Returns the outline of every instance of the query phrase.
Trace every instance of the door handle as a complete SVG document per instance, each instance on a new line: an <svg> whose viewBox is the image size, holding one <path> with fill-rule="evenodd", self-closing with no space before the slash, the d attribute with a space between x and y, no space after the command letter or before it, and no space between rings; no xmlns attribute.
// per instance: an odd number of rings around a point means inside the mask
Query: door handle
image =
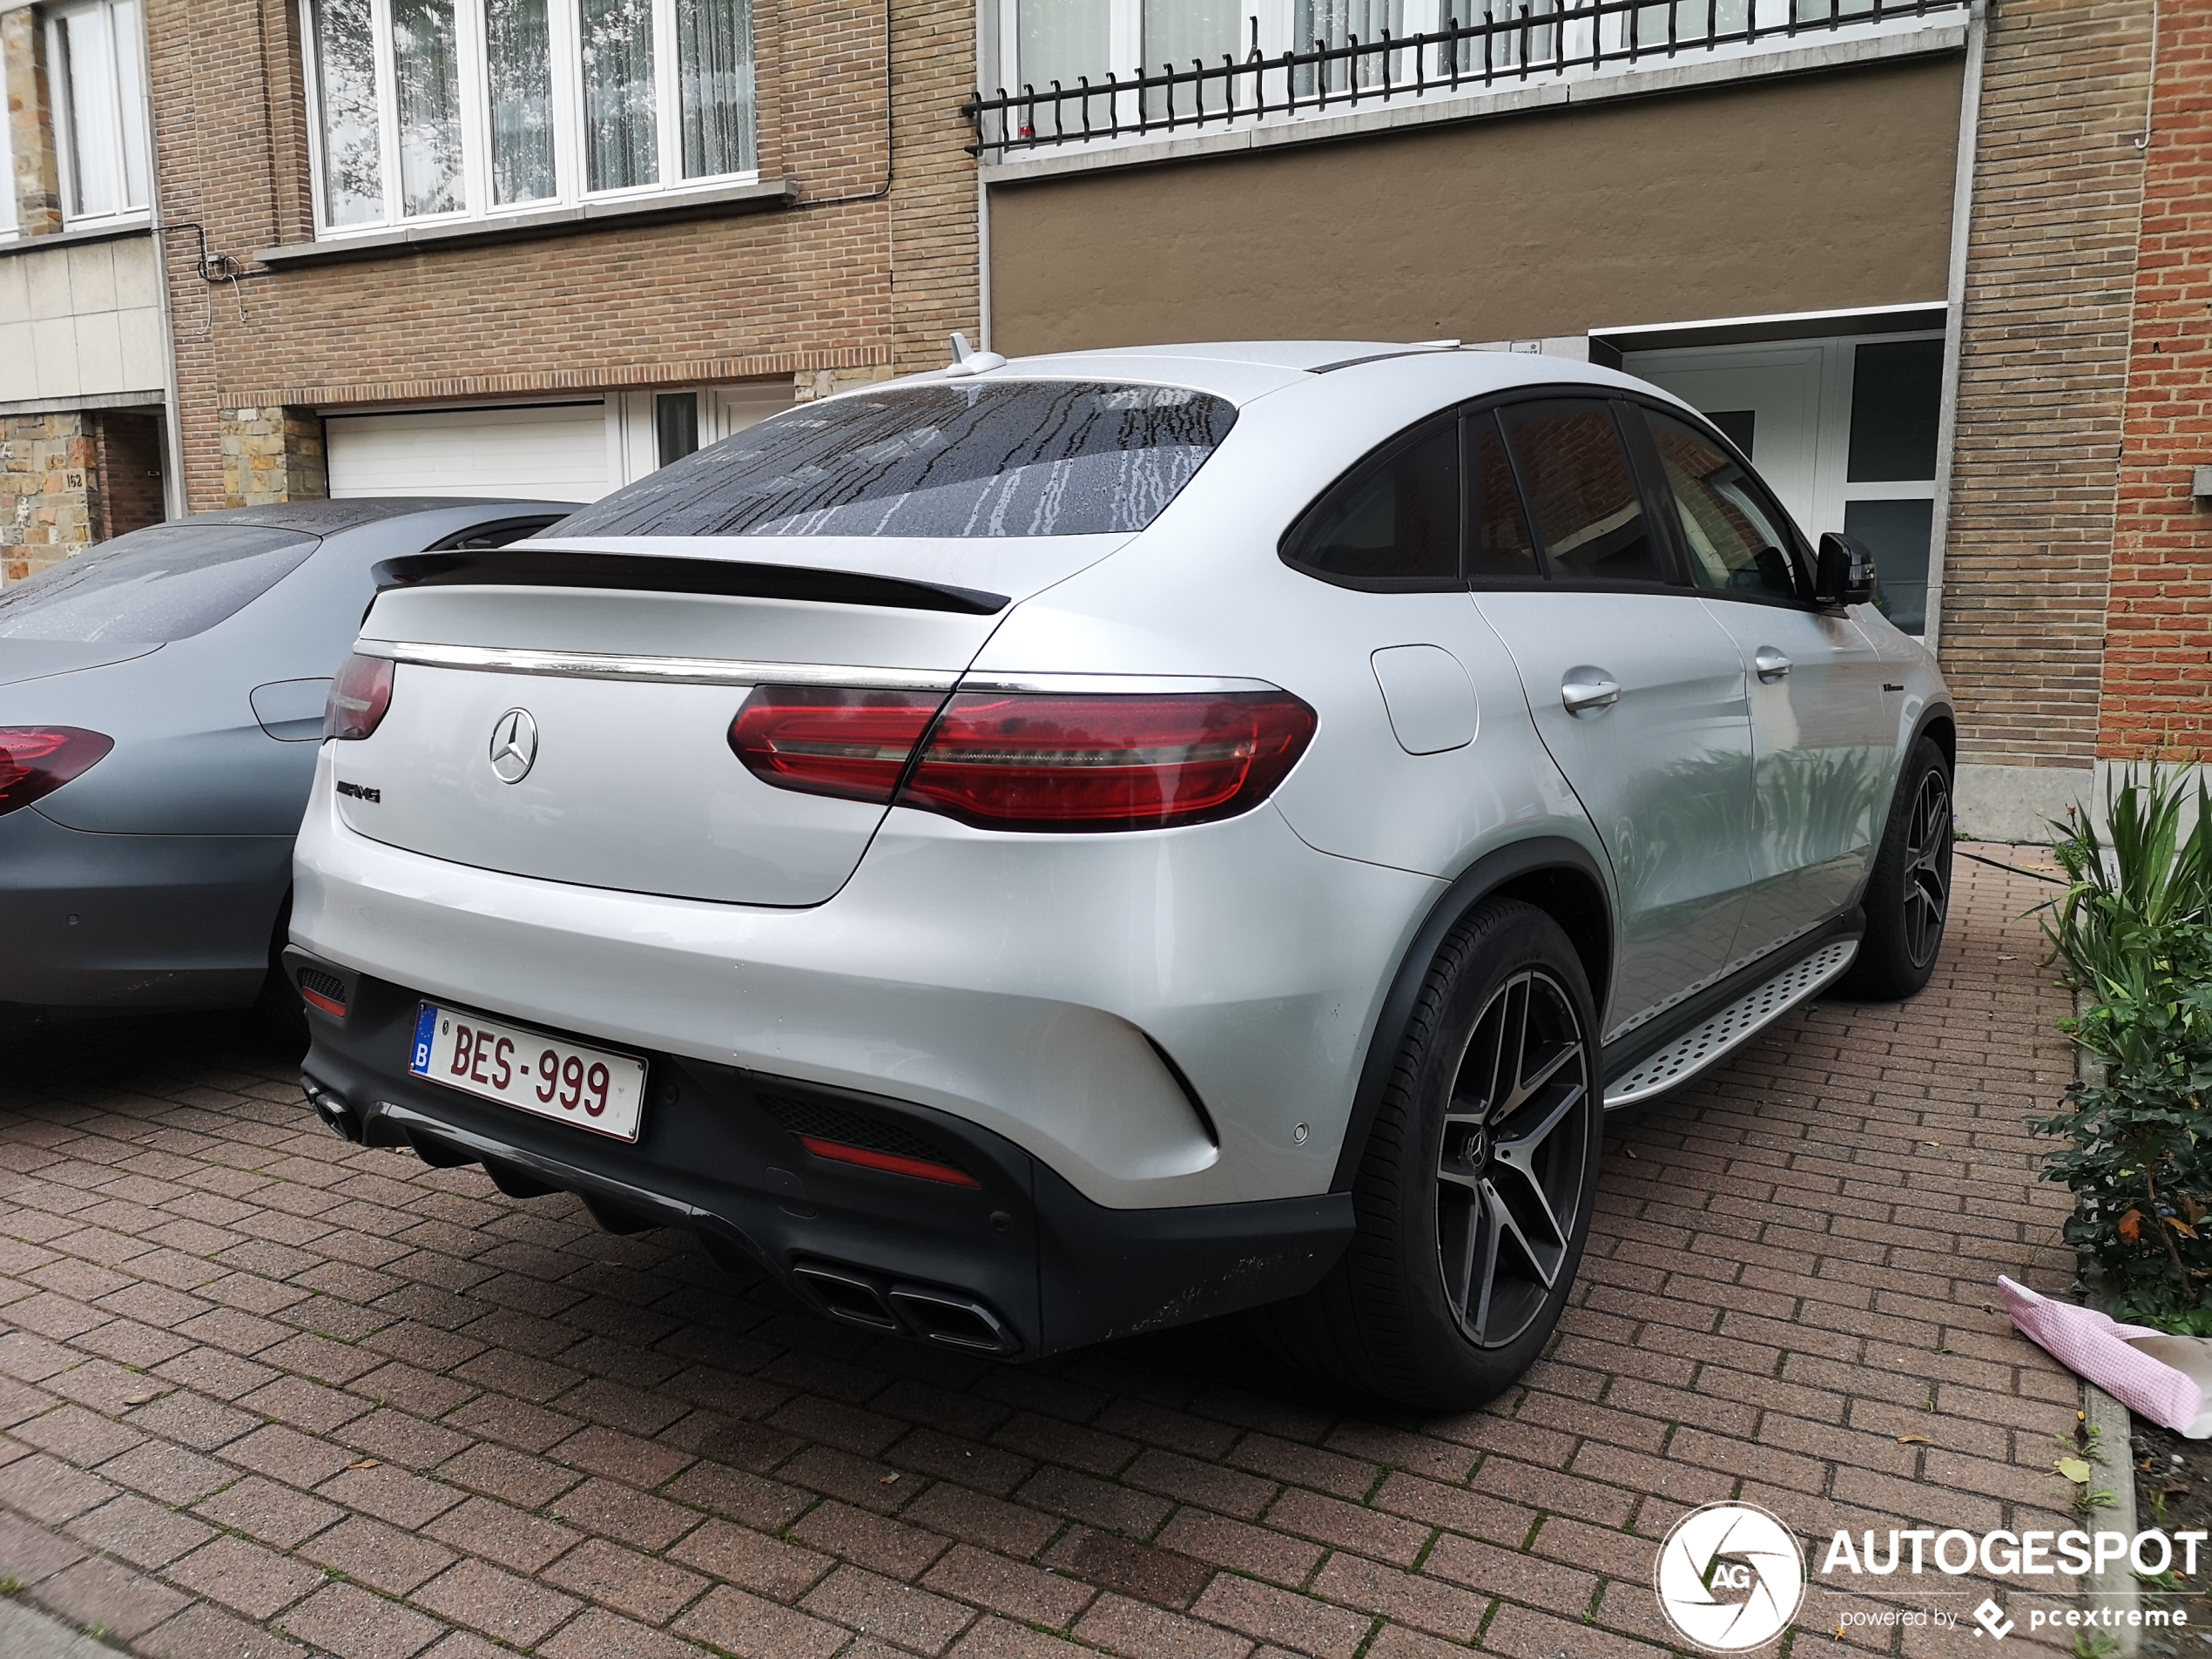
<svg viewBox="0 0 2212 1659"><path fill-rule="evenodd" d="M1588 667L1569 670L1561 686L1561 701L1568 712L1574 714L1608 708L1618 702L1622 694L1622 686L1602 670Z"/></svg>
<svg viewBox="0 0 2212 1659"><path fill-rule="evenodd" d="M1779 651L1770 646L1762 646L1754 653L1753 663L1757 678L1764 683L1771 684L1787 676L1794 666L1791 659Z"/></svg>

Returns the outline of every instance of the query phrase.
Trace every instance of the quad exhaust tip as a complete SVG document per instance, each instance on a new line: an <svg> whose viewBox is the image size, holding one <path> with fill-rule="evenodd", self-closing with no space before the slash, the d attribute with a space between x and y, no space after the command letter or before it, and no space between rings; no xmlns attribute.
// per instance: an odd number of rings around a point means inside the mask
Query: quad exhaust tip
<svg viewBox="0 0 2212 1659"><path fill-rule="evenodd" d="M888 1334L909 1335L936 1345L975 1352L1004 1355L1019 1352L1019 1338L982 1302L958 1292L895 1282L887 1285L862 1271L807 1261L793 1267L793 1278L822 1311L839 1320Z"/></svg>

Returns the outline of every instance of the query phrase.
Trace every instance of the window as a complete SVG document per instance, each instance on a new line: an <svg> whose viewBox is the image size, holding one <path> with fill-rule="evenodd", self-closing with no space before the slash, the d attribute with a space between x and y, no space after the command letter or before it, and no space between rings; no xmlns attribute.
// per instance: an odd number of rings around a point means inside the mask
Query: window
<svg viewBox="0 0 2212 1659"><path fill-rule="evenodd" d="M1799 597L1789 549L1790 538L1780 515L1745 470L1710 439L1678 420L1647 410L1647 417L1669 486L1676 502L1693 583L1699 587L1788 600Z"/></svg>
<svg viewBox="0 0 2212 1659"><path fill-rule="evenodd" d="M1190 388L1077 381L972 381L840 396L786 412L662 469L570 517L563 532L578 536L903 536L921 537L995 537L1131 532L1148 525L1200 469L1232 428L1236 411L1224 401Z"/></svg>
<svg viewBox="0 0 2212 1659"><path fill-rule="evenodd" d="M1866 542L1875 555L1879 580L1876 603L1898 628L1918 634L1925 626L1941 392L1942 341L1939 339L1860 342L1853 350L1852 388L1844 487L1844 529Z"/></svg>
<svg viewBox="0 0 2212 1659"><path fill-rule="evenodd" d="M1460 440L1455 415L1400 438L1361 462L1325 494L1291 530L1283 555L1287 563L1327 580L1354 587L1432 589L1460 585Z"/></svg>
<svg viewBox="0 0 2212 1659"><path fill-rule="evenodd" d="M301 563L318 544L318 537L267 527L174 523L154 526L118 537L9 586L0 596L0 637L79 643L162 644L201 633L239 610Z"/></svg>
<svg viewBox="0 0 2212 1659"><path fill-rule="evenodd" d="M656 193L752 175L756 166L751 0L302 0L317 129L317 179L321 228L329 233L418 220L477 217L611 194Z"/></svg>
<svg viewBox="0 0 2212 1659"><path fill-rule="evenodd" d="M1665 573L1640 501L1626 451L1609 408L1592 400L1566 399L1509 405L1501 412L1552 579L1587 583L1658 582Z"/></svg>
<svg viewBox="0 0 2212 1659"><path fill-rule="evenodd" d="M698 394L692 391L656 394L654 409L657 463L663 468L698 450Z"/></svg>
<svg viewBox="0 0 2212 1659"><path fill-rule="evenodd" d="M1467 574L1478 579L1528 579L1540 574L1518 489L1494 414L1484 414L1467 421L1471 523L1467 555Z"/></svg>
<svg viewBox="0 0 2212 1659"><path fill-rule="evenodd" d="M48 72L55 109L64 219L72 225L145 214L151 199L141 24L138 0L92 0L52 9L46 15Z"/></svg>

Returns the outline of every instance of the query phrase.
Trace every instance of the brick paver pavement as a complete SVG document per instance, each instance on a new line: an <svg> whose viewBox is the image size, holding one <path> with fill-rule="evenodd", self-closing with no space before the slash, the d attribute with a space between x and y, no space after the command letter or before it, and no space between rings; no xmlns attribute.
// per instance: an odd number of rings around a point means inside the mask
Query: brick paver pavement
<svg viewBox="0 0 2212 1659"><path fill-rule="evenodd" d="M1433 1420L1393 1420L1284 1374L1235 1325L1178 1332L1013 1369L871 1339L803 1314L765 1285L725 1280L683 1238L603 1235L570 1198L510 1201L473 1170L431 1171L408 1154L351 1148L314 1124L286 1062L239 1026L180 1022L43 1040L10 1055L0 1108L0 1568L35 1602L150 1656L481 1659L511 1648L559 1659L920 1654L1021 1659L1095 1650L1183 1659L1420 1659L1474 1647L1523 1659L1651 1655L1667 1640L1650 1587L1656 1541L1689 1505L1739 1494L1823 1541L1833 1527L2062 1526L2070 1488L2050 1468L2078 1391L1993 1311L1998 1271L2062 1291L2071 1264L2054 1243L2066 1195L2038 1182L2025 1116L2059 1096L2070 1063L2029 907L2049 889L1963 863L1951 940L1935 985L1901 1008L1824 1002L1785 1020L1699 1085L1616 1123L1577 1304L1526 1384L1486 1411ZM1840 1618L1881 1604L1815 1585L1792 1637L1795 1659L1832 1652ZM1852 1648L1960 1652L1973 1631L1851 1625ZM1896 1606L1968 1608L1980 1585L1889 1578Z"/></svg>

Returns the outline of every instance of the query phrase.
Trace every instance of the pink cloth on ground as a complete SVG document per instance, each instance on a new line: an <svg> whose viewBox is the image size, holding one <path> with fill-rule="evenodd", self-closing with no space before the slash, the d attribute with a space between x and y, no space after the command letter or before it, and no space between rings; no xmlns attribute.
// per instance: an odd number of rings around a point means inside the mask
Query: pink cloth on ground
<svg viewBox="0 0 2212 1659"><path fill-rule="evenodd" d="M2000 1275L1998 1284L2014 1325L2071 1370L2101 1387L2135 1412L2170 1429L2185 1430L2204 1409L2204 1393L2196 1382L2179 1370L2134 1349L2129 1339L2155 1338L2162 1334L2148 1328L2121 1325L2099 1310L2049 1300Z"/></svg>

